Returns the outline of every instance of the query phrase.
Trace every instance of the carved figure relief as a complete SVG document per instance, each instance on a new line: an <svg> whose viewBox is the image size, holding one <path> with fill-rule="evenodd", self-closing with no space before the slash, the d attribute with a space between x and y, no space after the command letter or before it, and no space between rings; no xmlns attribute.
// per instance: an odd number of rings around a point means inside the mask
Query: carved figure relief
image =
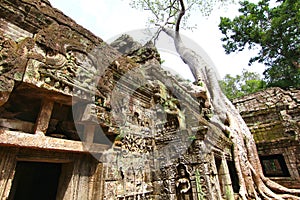
<svg viewBox="0 0 300 200"><path fill-rule="evenodd" d="M76 64L76 59L72 54L71 52L66 54L66 58L64 55L53 52L48 51L46 55L46 60L45 65L40 66L39 73L40 71L41 76L48 76L49 80L45 79L46 83L51 81L51 79L55 79L64 83L74 84L74 79L76 75L76 71L78 68Z"/></svg>
<svg viewBox="0 0 300 200"><path fill-rule="evenodd" d="M11 39L6 37L0 31L0 93L1 91L0 98L0 105L2 105L8 100L10 93L13 89L14 85L14 80L20 81L23 77L28 58L28 53L32 50L34 46L34 42L32 38L27 38L23 39L18 42L16 42Z"/></svg>
<svg viewBox="0 0 300 200"><path fill-rule="evenodd" d="M177 169L178 177L175 183L176 187L176 195L178 200L193 200L191 184L190 178L185 165L181 164L180 163L177 167Z"/></svg>

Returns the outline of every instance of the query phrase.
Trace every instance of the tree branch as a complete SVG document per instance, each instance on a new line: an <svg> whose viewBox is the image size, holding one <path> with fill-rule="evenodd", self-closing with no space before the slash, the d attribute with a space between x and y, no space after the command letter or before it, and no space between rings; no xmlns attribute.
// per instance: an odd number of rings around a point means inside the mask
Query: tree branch
<svg viewBox="0 0 300 200"><path fill-rule="evenodd" d="M180 4L181 9L177 20L176 22L176 26L175 31L178 32L179 32L180 26L180 24L181 20L185 13L185 6L183 0L178 0Z"/></svg>
<svg viewBox="0 0 300 200"><path fill-rule="evenodd" d="M153 13L157 20L159 19L159 17L151 5L149 1L145 0L142 1L147 5L147 8Z"/></svg>

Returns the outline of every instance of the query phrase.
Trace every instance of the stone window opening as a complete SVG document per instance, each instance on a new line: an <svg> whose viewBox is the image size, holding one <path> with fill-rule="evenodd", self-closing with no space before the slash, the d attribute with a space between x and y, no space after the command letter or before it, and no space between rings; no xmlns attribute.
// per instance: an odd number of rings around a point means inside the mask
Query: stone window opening
<svg viewBox="0 0 300 200"><path fill-rule="evenodd" d="M16 87L11 94L8 100L4 105L0 107L0 128L13 131L19 131L32 134L34 133L34 127L40 110L41 104L41 99L33 95L29 95L24 91L19 91Z"/></svg>
<svg viewBox="0 0 300 200"><path fill-rule="evenodd" d="M263 172L266 177L290 177L290 174L287 167L286 163L282 154L274 154L276 155L272 155L260 156Z"/></svg>
<svg viewBox="0 0 300 200"><path fill-rule="evenodd" d="M167 125L169 128L169 129L173 130L177 130L179 127L179 123L178 116L174 114L167 114Z"/></svg>
<svg viewBox="0 0 300 200"><path fill-rule="evenodd" d="M166 117L163 123L160 123L156 125L157 134L162 134L174 132L178 130L180 125L179 123L178 116L175 114L168 114L167 112Z"/></svg>
<svg viewBox="0 0 300 200"><path fill-rule="evenodd" d="M73 117L72 108L71 106L63 105L65 104L54 103L54 104L48 128L46 134L46 136L54 137L57 138L73 140L78 141L80 140L80 137L78 136Z"/></svg>
<svg viewBox="0 0 300 200"><path fill-rule="evenodd" d="M140 125L140 121L139 114L138 112L134 112L132 120L134 125Z"/></svg>

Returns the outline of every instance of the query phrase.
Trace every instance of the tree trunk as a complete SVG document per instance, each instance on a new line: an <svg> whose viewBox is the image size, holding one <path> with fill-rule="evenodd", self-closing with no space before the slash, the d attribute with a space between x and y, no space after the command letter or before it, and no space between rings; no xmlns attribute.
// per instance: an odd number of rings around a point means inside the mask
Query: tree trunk
<svg viewBox="0 0 300 200"><path fill-rule="evenodd" d="M239 113L223 93L219 86L217 76L213 66L207 62L198 54L184 45L178 31L174 31L169 29L163 28L163 31L174 40L177 53L179 54L181 58L190 68L194 76L196 81L204 83L207 89L211 104L211 109L213 113L213 117L209 120L223 131L230 133L230 138L234 144L233 156L239 179L240 189L239 194L242 200L253 199L260 199L259 197L266 199L300 199L300 197L296 196L300 194L300 189L289 189L278 184L270 180L264 176L253 137L246 124Z"/></svg>

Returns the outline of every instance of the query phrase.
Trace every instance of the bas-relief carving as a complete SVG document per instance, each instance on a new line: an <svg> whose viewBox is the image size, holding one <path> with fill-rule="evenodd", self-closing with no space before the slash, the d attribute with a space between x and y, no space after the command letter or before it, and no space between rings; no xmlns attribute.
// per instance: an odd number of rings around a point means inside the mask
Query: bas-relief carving
<svg viewBox="0 0 300 200"><path fill-rule="evenodd" d="M97 53L97 50L90 50L95 45L91 45L88 40L78 35L67 27L53 24L47 28L41 30L36 34L34 48L27 56L29 60L25 76L25 81L49 89L57 90L69 95L73 92L73 95L78 96L82 96L82 93L87 93L94 92L96 100L96 104L110 108L110 98L112 90L115 89L116 80L115 80L114 74L119 73L123 74L127 71L137 66L130 57L121 57L114 62L104 70L100 66L102 65L93 54ZM9 49L16 49L14 46ZM81 37L80 42L77 39Z"/></svg>
<svg viewBox="0 0 300 200"><path fill-rule="evenodd" d="M143 172L136 168L137 165L142 163L146 160L152 161L153 157L146 155L153 153L153 137L148 137L141 133L140 127L144 127L142 122L145 118L152 114L146 114L144 117L141 109L146 109L139 106L135 106L139 103L135 102L129 109L128 115L131 116L127 122L129 125L129 129L123 129L123 131L127 131L122 137L122 141L121 150L122 154L117 158L118 162L117 166L119 167L119 174L121 174L122 180L125 180L125 191L128 191L135 186L131 184L133 173L135 177L136 182L135 189L140 185L145 184L145 181L141 183L142 178L138 178L138 174L143 174ZM179 152L172 153L180 148L177 143L175 143L169 147L173 147L173 150L169 149L165 149L162 154L158 155L154 155L154 159L161 160L157 167L154 167L148 164L147 165L149 169L161 169L154 171L153 179L156 180L155 176L157 175L161 181L160 184L163 187L160 187L160 198L165 198L169 199L169 195L172 193L175 194L175 186L172 190L171 184L175 185L174 180L175 178L176 170L165 169L166 164L161 162L168 162L172 159L164 157L172 152L171 154L179 155L181 153ZM179 126L179 124L171 123L169 121L169 126L177 126L173 128L176 130ZM140 169L144 169L146 167L142 165ZM116 158L111 158L108 160L113 160ZM131 164L127 163L130 159ZM134 168L129 166L135 166ZM150 124L152 124L150 120Z"/></svg>
<svg viewBox="0 0 300 200"><path fill-rule="evenodd" d="M114 190L114 189L107 186L106 190L110 190L109 192L114 194L113 198L138 195L146 194L144 196L152 191L152 187L151 169L151 158L143 153L132 152L127 149L123 147L115 150L110 150L104 154L104 165L107 170L105 179L107 183L108 182L115 181L116 186L119 190L112 192L111 190Z"/></svg>
<svg viewBox="0 0 300 200"><path fill-rule="evenodd" d="M152 151L153 138L147 138L139 137L132 135L125 135L123 139L122 140L122 144L121 148L127 151L140 153L145 154L150 154Z"/></svg>
<svg viewBox="0 0 300 200"><path fill-rule="evenodd" d="M47 28L40 30L35 36L35 38L27 38L21 39L17 42L2 35L0 37L0 41L1 47L0 51L1 59L0 63L1 67L1 91L11 92L14 84L14 80L20 81L24 78L24 82L32 83L40 87L57 90L69 95L75 86L82 91L82 90L86 92L95 91L92 84L96 71L96 66L93 66L93 61L88 58L88 52L84 52L84 46L88 45L87 39L82 39L79 43L75 32L58 25L52 25Z"/></svg>
<svg viewBox="0 0 300 200"><path fill-rule="evenodd" d="M116 196L117 190L118 186L117 188L117 183L113 181L106 181L104 187L105 188L104 191L105 191L104 196L104 200L106 200L117 199L115 198ZM108 188L110 189L107 189Z"/></svg>
<svg viewBox="0 0 300 200"><path fill-rule="evenodd" d="M184 165L180 163L177 167L177 176L178 176L175 182L176 186L176 195L178 200L193 200L192 191L192 187L190 177L190 175L187 170L185 165Z"/></svg>
<svg viewBox="0 0 300 200"><path fill-rule="evenodd" d="M52 23L52 24L45 28L39 30L37 34L35 36L35 41L37 41L37 43L41 44L47 47L47 48L64 55L69 51L78 51L88 53L92 52L91 51L96 46L91 41L82 35L76 32L69 27L55 23Z"/></svg>
<svg viewBox="0 0 300 200"><path fill-rule="evenodd" d="M96 70L91 61L87 60L86 56L83 56L81 52L69 51L64 54L59 53L52 50L48 50L36 45L35 48L35 52L30 56L31 58L28 62L28 66L25 74L24 81L37 85L37 86L62 92L62 93L70 95L81 96L80 93L90 93L95 91L95 85L92 84L95 78Z"/></svg>
<svg viewBox="0 0 300 200"><path fill-rule="evenodd" d="M168 140L183 140L175 143L164 150L162 154L158 156L162 161L170 165L174 159L167 154L176 155L180 155L186 150L183 138L188 135L187 132L180 132L181 138L176 135L172 135L172 132L186 128L184 115L179 108L178 104L178 100L171 95L163 84L154 82L154 103L160 106L153 112L157 112L159 108L165 114L158 118L161 123L151 121L151 112L145 112L146 108L140 106L138 102L133 103L132 107L128 108L121 108L121 112L128 111L125 124L129 127L129 133L125 135L122 141L121 149L122 154L113 154L111 158L107 158L106 169L106 179L105 186L107 189L106 199L114 198L118 194L123 195L133 192L144 193L151 192L151 182L150 169L153 167L147 162L153 158L146 156L153 151L154 140L149 129L152 125L156 124L156 139L162 143L161 147L162 149ZM81 44L77 43L70 45L64 46L65 39L73 37L69 30L59 26L58 29L68 32L58 38L49 36L46 31L41 31L37 37L37 43L33 44L29 51L26 44L20 53L27 53L29 61L25 76L25 80L36 85L44 87L48 89L55 89L69 95L75 85L83 91L91 88L89 83L93 81L89 75L96 73L94 62L88 58L84 52L78 50ZM190 195L192 186L189 173L182 168L180 171L170 171L174 174L178 173L178 179L169 174L165 171L161 171L162 197L170 197L176 193L178 199L190 199L194 198ZM110 108L110 95L115 86L114 74L116 70L122 73L135 67L127 58L121 58L113 64L104 72L99 81L97 87L98 91L96 100L99 100L99 106ZM98 112L99 118L111 125L112 123L110 115L102 111ZM191 160L191 155L184 154L185 160ZM17 52L18 48L14 48L13 42L10 49ZM149 137L134 136L139 134L143 136L150 135ZM118 191L125 191L120 193L111 188L117 188ZM165 166L166 164L159 163L159 166ZM171 119L166 115L173 116ZM51 26L49 30L55 29ZM6 73L5 68L2 73ZM81 80L86 80L82 84ZM132 153L137 153L137 155L132 155ZM128 163L128 158L132 161Z"/></svg>
<svg viewBox="0 0 300 200"><path fill-rule="evenodd" d="M28 52L31 52L34 46L34 42L32 38L25 38L21 39L17 42L7 37L0 31L0 90L1 94L0 99L0 105L3 105L8 99L10 93L13 89L15 81L21 81L23 77L27 62L28 58Z"/></svg>
<svg viewBox="0 0 300 200"><path fill-rule="evenodd" d="M174 145L169 145L168 148L164 148L164 140L161 140L162 144L160 145L156 144L156 148L160 150L153 153L156 155L154 156L156 165L155 169L161 169L153 171L152 175L153 179L158 181L154 186L155 189L157 184L159 192L159 199L193 199L192 191L198 192L199 194L201 193L202 197L207 197L211 187L207 187L208 182L206 179L205 173L208 174L208 172L203 172L206 170L201 169L200 171L201 175L199 177L199 183L202 187L201 188L201 192L197 190L196 187L193 190L191 185L195 185L195 181L192 183L190 176L188 172L183 169L186 167L183 167L178 171L167 168L165 166L174 166L175 159L170 157L169 155L180 155L185 151L179 151L181 145L185 147L184 140L174 143ZM139 151L145 148L137 145L138 144L146 144L141 140L133 135L135 134L129 134L124 137L123 144L122 148L132 152L138 152L143 153ZM188 161L195 161L198 159L193 159L193 156L199 156L203 147L201 140L197 139L193 144L193 147L191 151L184 153L183 157L182 157L185 163L188 163ZM169 121L165 122L166 127L162 127L156 126L156 139L158 140L172 131L172 125L174 130L178 129L179 125L179 122L175 120L173 123ZM140 120L140 110L136 109L139 107L133 105L131 109L132 116L128 118L130 122L133 126L128 130L136 130L131 128L135 126L141 126ZM166 111L171 112L174 114L172 108L176 108L173 104L173 107L166 103ZM164 102L161 98L157 98L159 103ZM175 109L175 117L178 112ZM173 176L178 173L177 177ZM170 131L167 129L171 127ZM160 94L156 96L162 96ZM139 112L132 112L134 111L139 111ZM130 177L129 175L126 176Z"/></svg>

